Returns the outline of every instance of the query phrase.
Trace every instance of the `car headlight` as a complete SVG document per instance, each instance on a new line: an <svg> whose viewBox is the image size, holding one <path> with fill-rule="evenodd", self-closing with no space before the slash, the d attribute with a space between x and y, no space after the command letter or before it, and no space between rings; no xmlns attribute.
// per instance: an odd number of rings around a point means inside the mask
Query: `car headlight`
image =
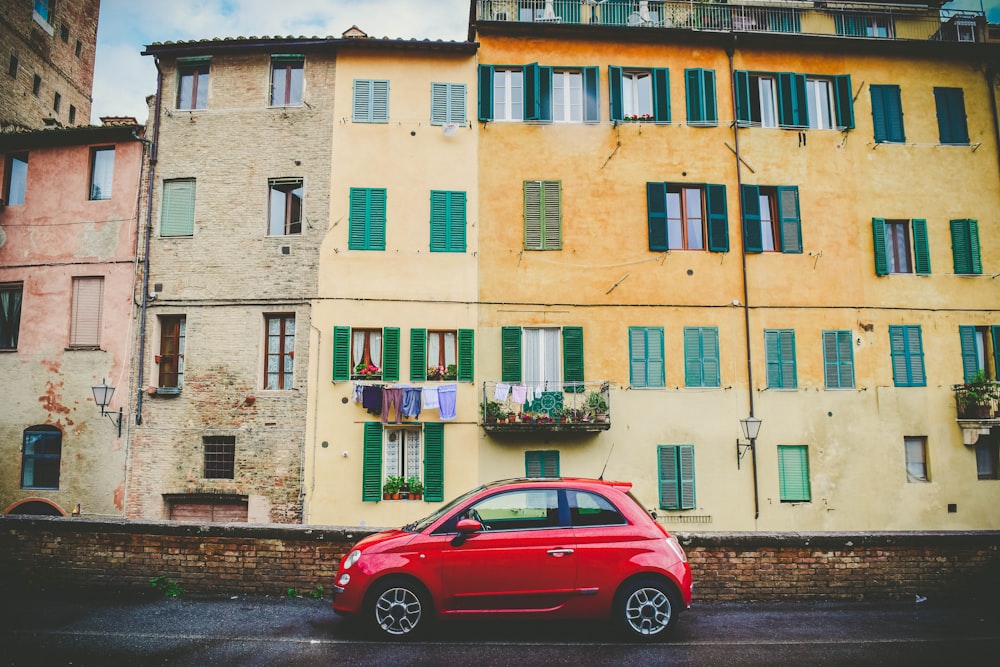
<svg viewBox="0 0 1000 667"><path fill-rule="evenodd" d="M687 560L686 554L675 537L671 536L666 539L668 547L675 553L682 562L686 562Z"/></svg>
<svg viewBox="0 0 1000 667"><path fill-rule="evenodd" d="M360 559L361 555L361 550L352 550L348 555L344 561L343 568L348 569L356 563Z"/></svg>
<svg viewBox="0 0 1000 667"><path fill-rule="evenodd" d="M346 573L343 573L337 582L337 585L341 587L346 587L350 580L350 575Z"/></svg>

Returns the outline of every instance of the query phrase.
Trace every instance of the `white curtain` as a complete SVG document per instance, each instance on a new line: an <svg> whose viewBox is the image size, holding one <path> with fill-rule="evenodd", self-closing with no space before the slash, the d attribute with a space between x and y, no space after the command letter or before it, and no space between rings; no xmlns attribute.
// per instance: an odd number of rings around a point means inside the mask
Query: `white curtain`
<svg viewBox="0 0 1000 667"><path fill-rule="evenodd" d="M561 330L557 328L525 328L524 332L523 345L523 380L525 385L541 390L557 390L561 388Z"/></svg>

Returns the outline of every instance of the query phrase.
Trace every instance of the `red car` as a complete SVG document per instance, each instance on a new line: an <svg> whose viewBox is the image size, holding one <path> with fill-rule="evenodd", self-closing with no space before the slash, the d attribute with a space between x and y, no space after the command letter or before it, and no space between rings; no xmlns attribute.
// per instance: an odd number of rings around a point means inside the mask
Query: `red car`
<svg viewBox="0 0 1000 667"><path fill-rule="evenodd" d="M396 639L413 637L432 619L491 616L564 619L611 619L627 636L645 641L664 637L691 600L691 570L681 546L630 494L631 483L562 478L504 480L481 486L457 498L429 516L405 527L365 537L341 560L334 589L333 609L340 614L357 618L379 635Z"/></svg>

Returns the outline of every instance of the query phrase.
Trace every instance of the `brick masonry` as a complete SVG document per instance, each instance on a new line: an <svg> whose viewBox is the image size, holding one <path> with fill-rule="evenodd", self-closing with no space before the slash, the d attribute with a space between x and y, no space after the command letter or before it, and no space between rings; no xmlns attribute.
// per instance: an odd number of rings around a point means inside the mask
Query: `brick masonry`
<svg viewBox="0 0 1000 667"><path fill-rule="evenodd" d="M333 585L338 562L353 543L372 531L349 527L327 527L125 521L5 516L0 519L0 590L35 589L95 589L130 592L151 590L150 579L161 575L177 581L186 593L245 594L283 594L290 588L306 593L321 585L328 594ZM680 533L694 573L695 601L910 600L919 595L938 599L987 598L1000 593L1000 531L981 532L779 533Z"/></svg>

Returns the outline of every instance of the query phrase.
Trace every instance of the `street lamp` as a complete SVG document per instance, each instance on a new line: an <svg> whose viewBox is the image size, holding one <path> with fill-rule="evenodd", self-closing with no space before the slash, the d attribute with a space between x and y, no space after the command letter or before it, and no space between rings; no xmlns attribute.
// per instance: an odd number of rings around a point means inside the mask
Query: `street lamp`
<svg viewBox="0 0 1000 667"><path fill-rule="evenodd" d="M738 470L740 467L740 461L743 455L749 450L752 458L753 482L755 509L755 521L759 516L759 502L757 486L757 471L755 442L760 430L762 421L751 414L749 417L739 420L744 436L750 443L742 443L737 438L737 458Z"/></svg>
<svg viewBox="0 0 1000 667"><path fill-rule="evenodd" d="M112 413L106 412L105 408L109 405L115 390L115 388L106 384L106 380L102 378L102 383L92 387L95 402L101 409L101 416L107 416L117 426L119 439L121 435L123 414L123 410L120 406L117 417Z"/></svg>

